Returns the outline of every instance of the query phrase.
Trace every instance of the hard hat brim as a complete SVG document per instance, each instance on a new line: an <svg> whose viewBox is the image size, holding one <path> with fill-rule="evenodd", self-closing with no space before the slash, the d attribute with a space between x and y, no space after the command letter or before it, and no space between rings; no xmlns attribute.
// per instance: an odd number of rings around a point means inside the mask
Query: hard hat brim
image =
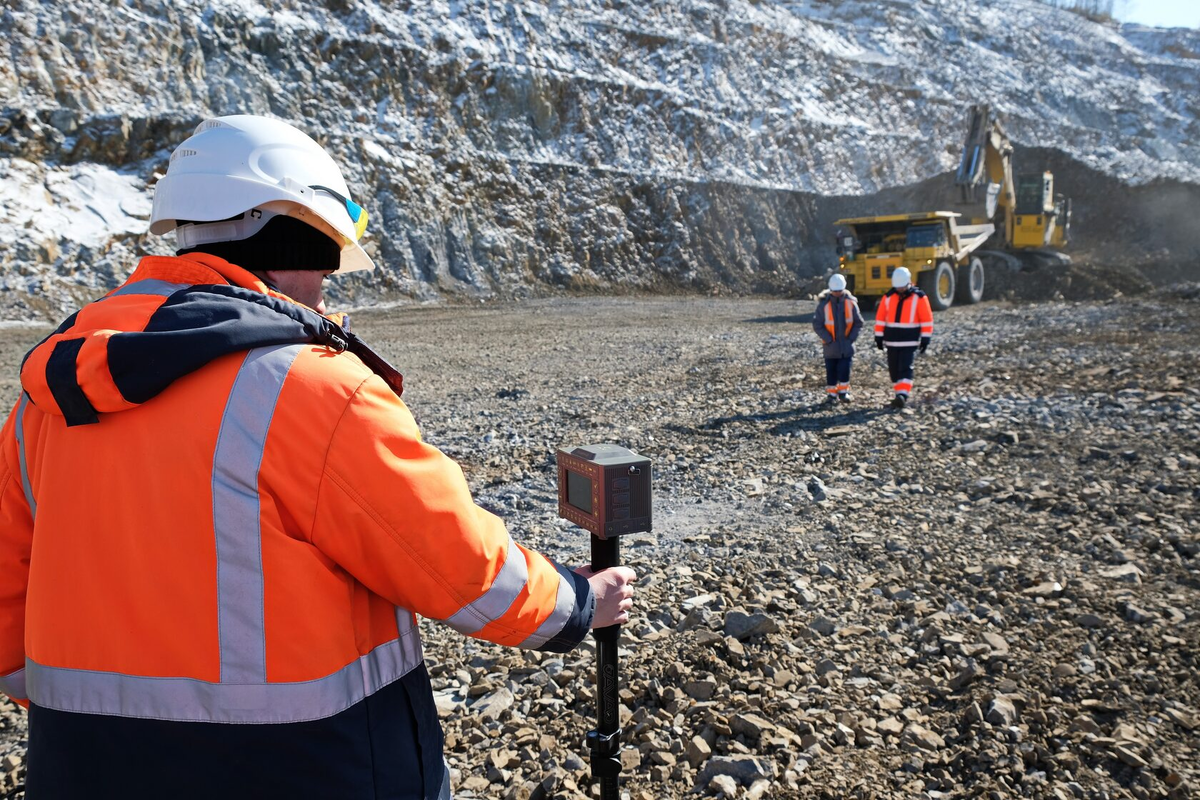
<svg viewBox="0 0 1200 800"><path fill-rule="evenodd" d="M312 204L280 185L274 185L235 176L215 174L207 175L187 175L186 190L177 190L171 175L164 176L155 184L155 207L170 207L175 209L175 218L151 218L150 233L157 235L164 235L177 227L180 220L199 222L215 221L228 218L269 203L286 202L295 204L318 218L332 230L338 232L343 242L339 266L334 275L375 269L373 261L353 236L353 225L339 204L334 201L327 204ZM232 181L238 185L238 208L222 205L213 199L231 196L230 187ZM304 215L294 215L303 220Z"/></svg>

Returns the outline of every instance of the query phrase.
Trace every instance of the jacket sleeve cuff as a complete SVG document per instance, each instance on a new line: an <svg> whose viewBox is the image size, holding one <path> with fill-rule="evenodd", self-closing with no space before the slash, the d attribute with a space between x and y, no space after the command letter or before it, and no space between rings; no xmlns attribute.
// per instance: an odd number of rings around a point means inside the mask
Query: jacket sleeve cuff
<svg viewBox="0 0 1200 800"><path fill-rule="evenodd" d="M578 646L590 631L595 611L596 600L588 580L558 563L552 562L564 581L574 588L574 604L570 615L563 627L554 637L536 649L549 652L566 653Z"/></svg>
<svg viewBox="0 0 1200 800"><path fill-rule="evenodd" d="M14 702L28 707L26 683L26 670L22 668L6 675L0 676L0 691L8 695Z"/></svg>

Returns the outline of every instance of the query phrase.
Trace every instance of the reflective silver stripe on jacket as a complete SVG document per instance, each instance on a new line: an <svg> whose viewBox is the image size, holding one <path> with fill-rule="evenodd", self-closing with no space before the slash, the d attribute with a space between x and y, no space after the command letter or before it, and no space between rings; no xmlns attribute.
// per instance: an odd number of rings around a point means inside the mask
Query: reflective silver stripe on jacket
<svg viewBox="0 0 1200 800"><path fill-rule="evenodd" d="M524 554L509 537L505 561L488 590L479 598L463 607L444 621L451 627L464 634L472 634L504 615L512 605L528 581L528 568Z"/></svg>
<svg viewBox="0 0 1200 800"><path fill-rule="evenodd" d="M29 400L28 395L22 391L14 423L15 436L17 444L20 474L24 494L30 510L31 518L36 518L36 504L29 479L27 464L23 415Z"/></svg>
<svg viewBox="0 0 1200 800"><path fill-rule="evenodd" d="M234 684L263 683L266 679L264 608L258 475L269 428L279 393L301 344L259 348L249 351L236 377L223 414L214 455L212 481L213 522L216 538L219 646L221 682Z"/></svg>
<svg viewBox="0 0 1200 800"><path fill-rule="evenodd" d="M422 662L420 638L414 626L407 634L380 646L331 675L316 680L287 683L233 684L201 681L196 679L148 677L43 666L27 658L26 669L30 697L36 705L63 711L179 721L200 721L230 723L290 723L322 719L335 715L407 674Z"/></svg>
<svg viewBox="0 0 1200 800"><path fill-rule="evenodd" d="M21 668L7 675L0 676L0 691L14 698L24 700L27 698L26 689L26 672L25 668Z"/></svg>
<svg viewBox="0 0 1200 800"><path fill-rule="evenodd" d="M103 299L119 296L132 295L151 295L168 296L182 289L189 288L190 284L175 284L156 279L145 279L123 285Z"/></svg>
<svg viewBox="0 0 1200 800"><path fill-rule="evenodd" d="M556 604L554 611L539 627L537 631L519 645L521 648L534 649L544 645L559 633L570 619L576 600L574 586L568 579L560 575Z"/></svg>

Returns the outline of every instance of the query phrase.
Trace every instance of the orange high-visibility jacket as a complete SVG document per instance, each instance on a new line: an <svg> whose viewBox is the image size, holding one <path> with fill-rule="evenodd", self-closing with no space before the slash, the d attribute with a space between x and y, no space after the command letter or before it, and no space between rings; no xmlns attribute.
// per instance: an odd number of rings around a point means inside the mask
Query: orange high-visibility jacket
<svg viewBox="0 0 1200 800"><path fill-rule="evenodd" d="M928 298L922 290L913 287L911 291L903 295L895 289L889 290L880 300L876 311L875 336L882 339L886 347L917 347L922 340L928 341L932 337L933 329L933 318Z"/></svg>
<svg viewBox="0 0 1200 800"><path fill-rule="evenodd" d="M230 723L292 723L335 715L422 665L422 652L415 614L445 622L465 634L505 645L565 651L579 644L589 629L595 603L586 579L513 542L501 520L474 504L460 467L422 439L408 409L388 383L348 350L340 327L268 289L250 273L210 255L147 257L126 284L76 313L25 358L21 373L24 392L2 430L0 472L0 688L15 698L60 711L166 720Z"/></svg>

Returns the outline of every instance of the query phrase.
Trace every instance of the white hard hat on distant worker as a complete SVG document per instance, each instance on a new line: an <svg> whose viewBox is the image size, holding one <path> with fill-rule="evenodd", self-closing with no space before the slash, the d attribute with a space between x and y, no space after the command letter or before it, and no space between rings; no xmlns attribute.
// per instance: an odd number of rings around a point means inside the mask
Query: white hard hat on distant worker
<svg viewBox="0 0 1200 800"><path fill-rule="evenodd" d="M847 285L845 277L839 273L835 273L830 278L828 284L829 290L837 292L844 291Z"/></svg>
<svg viewBox="0 0 1200 800"><path fill-rule="evenodd" d="M892 285L894 289L901 289L905 288L911 284L911 273L906 267L900 267L895 269L892 275Z"/></svg>
<svg viewBox="0 0 1200 800"><path fill-rule="evenodd" d="M248 114L207 119L172 152L167 174L156 183L150 229L157 236L175 230L182 250L209 243L247 239L260 231L271 218L280 215L291 216L323 232L341 247L338 273L373 269L374 264L358 242L366 227L368 212L349 198L349 189L338 166L318 143L297 128L278 120Z"/></svg>

